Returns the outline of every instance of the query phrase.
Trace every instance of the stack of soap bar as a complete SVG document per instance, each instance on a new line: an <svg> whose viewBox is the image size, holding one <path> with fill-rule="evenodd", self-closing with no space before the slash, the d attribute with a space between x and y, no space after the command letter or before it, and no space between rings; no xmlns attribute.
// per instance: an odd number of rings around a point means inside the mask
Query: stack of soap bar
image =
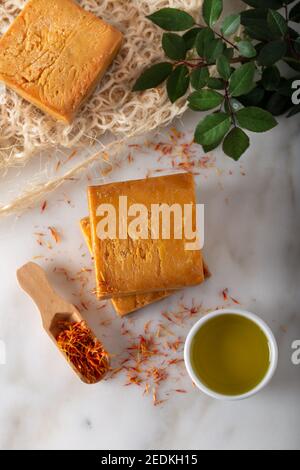
<svg viewBox="0 0 300 470"><path fill-rule="evenodd" d="M82 103L93 90L115 57L121 45L122 39L122 34L110 25L85 10L72 0L29 0L23 10L0 40L0 79L24 98L57 119L70 123Z"/></svg>
<svg viewBox="0 0 300 470"><path fill-rule="evenodd" d="M195 214L196 206L195 190L193 176L186 173L167 176L88 187L88 193L92 242L95 264L97 294L99 298L106 298L174 289L199 284L204 280L202 255L200 250L186 250L186 245L188 241L184 236L177 240L172 233L170 239L163 239L160 235L157 241L150 236L146 239L119 238L113 239L100 239L97 233L97 224L103 219L97 214L98 206L107 204L115 208L117 224L116 234L119 234L119 212L120 196L126 197L128 209L134 204L141 204L147 208L150 220L154 203L159 205L166 204L169 208L174 204L179 204L183 209L186 204L191 204Z"/></svg>
<svg viewBox="0 0 300 470"><path fill-rule="evenodd" d="M147 306L164 298L170 295L174 291L162 291L160 292L155 292L129 296L112 298L111 300L116 312L120 316L124 316L135 311ZM88 248L92 257L93 257L90 224L89 218L86 217L80 221L80 227L82 232ZM207 278L211 275L207 266L203 260L204 273L204 277Z"/></svg>
<svg viewBox="0 0 300 470"><path fill-rule="evenodd" d="M194 182L192 175L183 173L160 177L96 186L88 188L91 230L92 248L95 264L97 294L99 298L109 298L179 289L183 287L199 284L204 281L204 270L201 250L186 250L186 243L190 241L185 238L184 234L180 239L175 237L171 227L171 236L168 240L159 235L157 240L150 236L145 239L128 237L124 239L118 235L114 240L109 238L103 239L97 236L97 226L102 218L98 211L100 205L106 204L115 209L117 225L117 234L119 234L119 212L120 196L127 197L127 205L129 209L134 204L140 204L147 209L150 221L154 204L160 205L165 204L169 207L175 204L179 205L183 211L185 205L191 205L195 221L196 204ZM184 223L184 217L179 222Z"/></svg>

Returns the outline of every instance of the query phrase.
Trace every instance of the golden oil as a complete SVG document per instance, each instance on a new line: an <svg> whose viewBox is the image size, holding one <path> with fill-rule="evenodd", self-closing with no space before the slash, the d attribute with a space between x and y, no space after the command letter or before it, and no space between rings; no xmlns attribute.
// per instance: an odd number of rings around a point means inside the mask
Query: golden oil
<svg viewBox="0 0 300 470"><path fill-rule="evenodd" d="M194 337L191 346L191 363L194 371L204 385L214 392L225 395L232 396L244 394L252 390L263 380L270 366L270 353L269 342L263 330L253 321L243 316L235 314L224 314L210 319L199 328Z"/></svg>

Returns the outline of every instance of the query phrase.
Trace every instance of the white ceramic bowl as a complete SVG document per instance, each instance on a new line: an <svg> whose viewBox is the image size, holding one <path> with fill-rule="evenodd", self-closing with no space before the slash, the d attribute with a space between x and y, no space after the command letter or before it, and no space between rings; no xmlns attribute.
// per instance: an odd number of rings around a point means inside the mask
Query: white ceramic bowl
<svg viewBox="0 0 300 470"><path fill-rule="evenodd" d="M199 389L208 395L216 399L232 401L235 400L241 400L252 396L264 388L270 381L276 370L278 362L278 349L276 340L271 330L265 322L256 315L247 311L240 309L221 309L210 313L203 317L193 326L188 335L185 342L184 353L184 358L187 371L192 380ZM257 324L265 334L269 342L270 354L270 366L263 380L254 388L245 394L231 396L217 393L207 387L199 378L194 371L190 360L191 352L191 347L192 341L196 333L205 323L213 318L226 314L234 314L248 318Z"/></svg>

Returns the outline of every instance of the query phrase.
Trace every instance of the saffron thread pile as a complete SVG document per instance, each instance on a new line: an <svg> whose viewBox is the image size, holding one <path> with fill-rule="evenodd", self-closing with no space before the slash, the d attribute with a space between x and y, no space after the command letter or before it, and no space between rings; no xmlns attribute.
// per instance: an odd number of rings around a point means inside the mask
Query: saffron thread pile
<svg viewBox="0 0 300 470"><path fill-rule="evenodd" d="M79 322L73 322L63 321L58 323L61 330L56 338L57 344L60 349L66 356L68 360L82 376L87 383L92 384L101 380L109 369L109 358L108 354L104 349L100 341L95 337L91 331L83 321Z"/></svg>

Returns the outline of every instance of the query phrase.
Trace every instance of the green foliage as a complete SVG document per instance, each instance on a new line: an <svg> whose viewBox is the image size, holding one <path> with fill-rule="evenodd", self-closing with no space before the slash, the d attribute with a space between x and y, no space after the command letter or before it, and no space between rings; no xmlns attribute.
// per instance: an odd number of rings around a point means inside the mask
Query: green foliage
<svg viewBox="0 0 300 470"><path fill-rule="evenodd" d="M192 87L196 90L200 90L201 89L205 86L207 85L209 78L209 71L208 67L201 67L203 68L198 68L192 71L191 74L191 83Z"/></svg>
<svg viewBox="0 0 300 470"><path fill-rule="evenodd" d="M231 121L229 115L226 113L221 112L213 114L207 116L201 121L199 123L196 128L194 137L196 142L203 145L212 145L219 141L226 135L229 130L231 125Z"/></svg>
<svg viewBox="0 0 300 470"><path fill-rule="evenodd" d="M201 91L196 91L191 94L188 99L190 109L197 111L206 111L215 108L221 104L224 100L223 95L213 90L199 90Z"/></svg>
<svg viewBox="0 0 300 470"><path fill-rule="evenodd" d="M195 44L196 38L198 34L201 30L201 28L197 27L196 27L189 30L185 33L184 33L182 37L183 37L186 47L186 49L187 51L193 48Z"/></svg>
<svg viewBox="0 0 300 470"><path fill-rule="evenodd" d="M242 57L251 58L255 57L257 54L257 52L254 46L251 42L247 40L243 40L243 41L238 42L237 46L239 50L239 52Z"/></svg>
<svg viewBox="0 0 300 470"><path fill-rule="evenodd" d="M195 45L199 57L207 57L207 50L210 44L215 38L215 36L213 32L210 28L203 28L198 34L196 38Z"/></svg>
<svg viewBox="0 0 300 470"><path fill-rule="evenodd" d="M265 68L262 75L262 83L265 89L269 91L273 91L277 90L280 84L281 80L280 72L276 66L272 66L272 67Z"/></svg>
<svg viewBox="0 0 300 470"><path fill-rule="evenodd" d="M240 96L246 94L251 91L254 86L255 65L252 61L241 66L234 71L230 79L229 84L229 92L231 96L235 97Z"/></svg>
<svg viewBox="0 0 300 470"><path fill-rule="evenodd" d="M279 116L287 111L290 107L290 97L285 96L280 93L277 91L270 96L266 105L266 110L270 112L271 114L275 116Z"/></svg>
<svg viewBox="0 0 300 470"><path fill-rule="evenodd" d="M241 18L239 14L233 14L228 16L224 19L221 27L221 31L224 37L230 36L236 33L240 26L241 22Z"/></svg>
<svg viewBox="0 0 300 470"><path fill-rule="evenodd" d="M255 8L259 8L260 7L265 8L269 8L278 9L282 7L283 3L281 0L243 0L246 4Z"/></svg>
<svg viewBox="0 0 300 470"><path fill-rule="evenodd" d="M243 95L244 96L239 97L239 101L245 106L257 106L261 104L265 96L265 91L261 86L257 86L247 94Z"/></svg>
<svg viewBox="0 0 300 470"><path fill-rule="evenodd" d="M173 103L185 94L188 88L190 80L189 76L189 72L188 68L184 65L178 65L170 75L167 81L167 91L169 99Z"/></svg>
<svg viewBox="0 0 300 470"><path fill-rule="evenodd" d="M223 144L223 149L224 153L235 160L239 160L242 154L247 150L250 145L250 140L246 133L240 128L234 127L228 134L225 138Z"/></svg>
<svg viewBox="0 0 300 470"><path fill-rule="evenodd" d="M206 58L208 64L215 64L217 59L222 55L224 49L224 45L221 39L214 39L207 45L206 54L205 58Z"/></svg>
<svg viewBox="0 0 300 470"><path fill-rule="evenodd" d="M224 80L223 80L219 78L211 77L209 77L207 84L208 88L214 89L217 90L224 90L226 85L225 84Z"/></svg>
<svg viewBox="0 0 300 470"><path fill-rule="evenodd" d="M269 27L271 31L275 37L284 37L288 30L288 26L286 21L282 15L277 11L270 9L267 16L267 20Z"/></svg>
<svg viewBox="0 0 300 470"><path fill-rule="evenodd" d="M171 63L164 62L160 63L154 65L148 69L144 71L136 82L133 88L133 91L142 91L147 89L156 87L166 80L171 73L173 68Z"/></svg>
<svg viewBox="0 0 300 470"><path fill-rule="evenodd" d="M208 26L212 27L215 25L221 14L223 9L223 0L204 0L203 5L203 17L205 21Z"/></svg>
<svg viewBox="0 0 300 470"><path fill-rule="evenodd" d="M267 18L268 10L261 8L256 8L254 9L246 10L241 13L241 24L245 27L245 31L250 38L260 41L268 41L273 39L273 35L268 26Z"/></svg>
<svg viewBox="0 0 300 470"><path fill-rule="evenodd" d="M186 48L186 44L183 38L177 34L173 33L164 33L162 39L162 46L165 53L167 57L173 60L184 60L186 56L187 49Z"/></svg>
<svg viewBox="0 0 300 470"><path fill-rule="evenodd" d="M236 117L238 122L241 127L254 132L265 132L271 129L277 125L277 123L273 116L268 112L260 108L256 107L246 107L236 112Z"/></svg>
<svg viewBox="0 0 300 470"><path fill-rule="evenodd" d="M263 46L258 56L258 64L260 65L269 67L277 62L284 57L287 51L287 43L282 40L277 40L268 43Z"/></svg>
<svg viewBox="0 0 300 470"><path fill-rule="evenodd" d="M228 81L232 73L232 71L229 60L223 55L221 55L217 60L216 64L217 68L217 70L221 78Z"/></svg>
<svg viewBox="0 0 300 470"><path fill-rule="evenodd" d="M148 19L163 29L169 31L185 31L194 26L195 22L192 16L185 12L174 8L164 8L148 16Z"/></svg>
<svg viewBox="0 0 300 470"><path fill-rule="evenodd" d="M213 110L213 113L205 116L196 127L194 139L207 153L222 144L224 153L235 160L239 159L249 147L250 141L245 131L262 133L270 130L276 126L277 122L274 117L286 113L288 118L297 115L300 111L300 105L293 105L291 98L293 93L293 82L299 79L299 74L291 77L293 70L300 71L300 35L292 26L300 22L300 3L289 0L243 0L250 8L240 13L233 13L224 17L218 25L223 9L223 0L204 0L202 7L203 24L199 24L190 14L175 8L164 8L150 15L148 19L166 31L162 36L162 48L169 61L153 65L142 73L133 87L133 91L141 91L160 86L165 80L168 96L172 104L179 99L187 100L189 108L199 112ZM289 65L288 78L281 76L278 65L283 62Z"/></svg>

